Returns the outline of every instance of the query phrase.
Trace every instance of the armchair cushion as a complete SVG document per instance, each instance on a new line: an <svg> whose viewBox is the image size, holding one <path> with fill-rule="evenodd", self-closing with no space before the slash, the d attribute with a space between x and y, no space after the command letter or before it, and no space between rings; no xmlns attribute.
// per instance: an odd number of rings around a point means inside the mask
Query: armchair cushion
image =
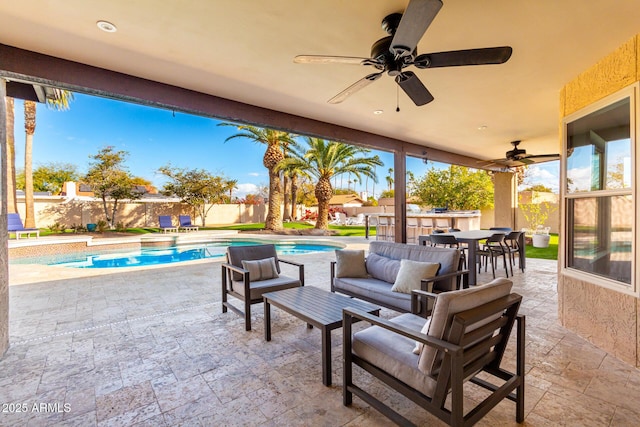
<svg viewBox="0 0 640 427"><path fill-rule="evenodd" d="M378 326L374 326L358 332L354 334L352 344L352 352L403 382L431 397L435 389L436 381L433 377L425 375L418 370L418 362L419 356L412 352L416 341ZM390 319L391 322L415 331L420 330L423 326L425 319L416 315L406 313Z"/></svg>
<svg viewBox="0 0 640 427"><path fill-rule="evenodd" d="M406 259L402 259L400 263L400 268L397 277L391 290L395 292L409 293L413 290L421 289L421 280L426 278L435 277L440 267L440 263L435 263L414 261Z"/></svg>
<svg viewBox="0 0 640 427"><path fill-rule="evenodd" d="M439 339L446 339L445 332L450 329L454 315L458 313L481 305L496 299L510 294L512 286L512 282L506 279L498 278L487 284L461 290L441 293L437 296L431 316L431 321L429 326L427 335ZM434 375L440 366L442 355L434 348L428 346L421 351L418 363L418 369L428 375ZM495 319L491 318L483 320L482 325Z"/></svg>
<svg viewBox="0 0 640 427"><path fill-rule="evenodd" d="M370 253L366 259L366 270L373 278L384 281L388 283L395 283L400 267L400 261L398 260L382 256L375 253Z"/></svg>
<svg viewBox="0 0 640 427"><path fill-rule="evenodd" d="M364 250L336 250L336 270L335 275L339 278L348 277L357 278L366 277L368 276L365 264Z"/></svg>
<svg viewBox="0 0 640 427"><path fill-rule="evenodd" d="M273 292L290 288L300 286L300 281L299 279L283 275L280 275L279 277L271 279L262 280L257 282L253 281L251 282L250 291L249 289L250 295L247 296L242 282L232 282L233 290L244 297L252 300L261 299L263 293L269 292Z"/></svg>
<svg viewBox="0 0 640 427"><path fill-rule="evenodd" d="M265 259L255 260L242 260L242 266L244 269L249 271L249 277L251 281L260 281L279 277L274 256Z"/></svg>
<svg viewBox="0 0 640 427"><path fill-rule="evenodd" d="M237 267L243 268L242 263L243 260L259 260L272 257L275 258L276 270L279 274L281 272L277 253L274 244L262 244L260 245L234 246L229 246L227 249L227 256L229 263ZM234 281L242 281L243 277L241 273L234 271L232 275Z"/></svg>

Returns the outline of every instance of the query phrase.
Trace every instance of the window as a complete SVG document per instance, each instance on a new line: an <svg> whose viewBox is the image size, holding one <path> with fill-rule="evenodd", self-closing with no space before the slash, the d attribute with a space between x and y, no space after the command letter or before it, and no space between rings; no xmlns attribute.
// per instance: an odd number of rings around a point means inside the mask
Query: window
<svg viewBox="0 0 640 427"><path fill-rule="evenodd" d="M635 214L632 190L633 177L632 144L632 100L629 95L608 105L565 123L566 159L565 189L566 241L565 267L613 280L626 285L631 285L633 257L632 253L633 229Z"/></svg>

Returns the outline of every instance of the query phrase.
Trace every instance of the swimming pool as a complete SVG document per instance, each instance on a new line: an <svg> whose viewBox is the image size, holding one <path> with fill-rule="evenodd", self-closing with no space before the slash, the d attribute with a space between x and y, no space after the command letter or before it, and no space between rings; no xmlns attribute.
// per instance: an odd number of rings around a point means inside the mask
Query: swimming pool
<svg viewBox="0 0 640 427"><path fill-rule="evenodd" d="M195 260L224 257L227 246L242 246L259 244L265 242L237 240L231 239L202 243L159 248L155 247L116 253L79 253L42 257L21 262L27 262L47 265L77 268L103 268L136 267L176 263ZM343 247L338 245L325 242L319 243L291 242L275 242L277 253L281 255L291 255L333 251Z"/></svg>

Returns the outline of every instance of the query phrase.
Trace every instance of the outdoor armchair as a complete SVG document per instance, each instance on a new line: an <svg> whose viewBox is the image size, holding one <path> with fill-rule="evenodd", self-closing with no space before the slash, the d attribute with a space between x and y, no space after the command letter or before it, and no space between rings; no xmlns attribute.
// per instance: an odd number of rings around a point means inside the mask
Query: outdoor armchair
<svg viewBox="0 0 640 427"><path fill-rule="evenodd" d="M185 232L192 231L198 231L199 227L193 224L192 225L191 218L189 215L180 215L179 218L179 228L180 230L184 230Z"/></svg>
<svg viewBox="0 0 640 427"><path fill-rule="evenodd" d="M30 239L31 234L35 234L36 238L39 238L39 229L35 228L25 228L20 217L18 213L8 213L7 216L8 224L7 222L8 227L7 228L9 233L15 233L17 241L21 235L25 235Z"/></svg>
<svg viewBox="0 0 640 427"><path fill-rule="evenodd" d="M467 426L476 423L505 398L516 402L516 421L520 423L524 421L525 318L517 314L522 298L519 294L511 293L512 281L500 278L488 284L462 290L447 292L436 295L414 290L414 298L426 297L435 299L432 315L428 319L409 313L388 320L349 308L343 310L344 358L343 405L351 406L354 394L399 425L415 425L384 403L385 397L377 398L362 388L371 384L369 379L363 379L359 386L354 383L354 364L403 395L447 424L454 426ZM517 320L515 351L506 354L515 355L515 360L507 363L515 367L515 374L500 367L507 347L511 331ZM489 391L489 395L471 409L463 407L477 400L477 392L465 399L463 386L467 380ZM352 323L361 320L374 325L353 334ZM362 379L360 372L355 378Z"/></svg>
<svg viewBox="0 0 640 427"><path fill-rule="evenodd" d="M161 215L158 217L159 223L159 228L164 232L162 233L173 232L178 232L178 227L173 225L172 223L171 216L167 215Z"/></svg>
<svg viewBox="0 0 640 427"><path fill-rule="evenodd" d="M251 330L251 305L263 302L263 293L304 286L304 264L278 258L274 244L266 244L264 245L234 246L227 247L227 262L222 264L222 312L226 313L228 309L245 318L245 327L247 331ZM292 277L281 274L280 262L297 267L297 277ZM228 299L229 295L244 302L244 311L229 303Z"/></svg>

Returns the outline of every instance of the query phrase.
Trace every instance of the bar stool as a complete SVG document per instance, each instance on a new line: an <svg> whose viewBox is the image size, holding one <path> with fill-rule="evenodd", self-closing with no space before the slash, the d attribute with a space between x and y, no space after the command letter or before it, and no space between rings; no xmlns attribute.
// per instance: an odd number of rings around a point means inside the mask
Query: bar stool
<svg viewBox="0 0 640 427"><path fill-rule="evenodd" d="M380 216L377 223L376 230L376 240L387 240L387 235L389 227L388 217Z"/></svg>
<svg viewBox="0 0 640 427"><path fill-rule="evenodd" d="M442 230L446 232L451 226L451 222L449 218L435 218L434 221L434 229Z"/></svg>
<svg viewBox="0 0 640 427"><path fill-rule="evenodd" d="M387 240L391 241L395 241L395 217L389 217L389 224L388 229L386 234L387 236Z"/></svg>
<svg viewBox="0 0 640 427"><path fill-rule="evenodd" d="M432 233L433 229L433 222L431 218L420 218L419 223L419 234L422 235L428 235Z"/></svg>
<svg viewBox="0 0 640 427"><path fill-rule="evenodd" d="M419 231L419 227L418 218L413 217L409 217L406 219L407 237L407 243L412 242L417 244L418 240Z"/></svg>

